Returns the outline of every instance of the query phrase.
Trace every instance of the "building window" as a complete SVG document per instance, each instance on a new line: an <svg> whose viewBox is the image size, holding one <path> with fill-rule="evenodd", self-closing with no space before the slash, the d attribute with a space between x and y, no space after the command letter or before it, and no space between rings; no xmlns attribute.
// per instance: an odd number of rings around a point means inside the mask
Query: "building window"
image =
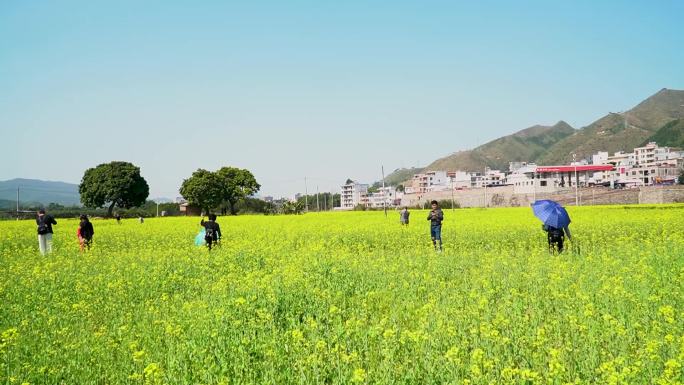
<svg viewBox="0 0 684 385"><path fill-rule="evenodd" d="M540 182L540 186L544 187L547 186L547 181L543 180L541 181Z"/></svg>

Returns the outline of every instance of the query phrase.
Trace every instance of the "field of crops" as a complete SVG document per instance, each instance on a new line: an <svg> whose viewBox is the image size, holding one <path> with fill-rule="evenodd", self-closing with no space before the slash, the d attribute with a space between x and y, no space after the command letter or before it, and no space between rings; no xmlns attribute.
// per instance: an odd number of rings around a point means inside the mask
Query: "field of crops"
<svg viewBox="0 0 684 385"><path fill-rule="evenodd" d="M193 244L199 218L159 218L144 222L95 220L94 250L80 255L75 236L77 221L61 219L55 229L55 253L44 258L38 254L34 222L0 221L0 384L583 384L682 384L684 370L684 206L569 208L577 241L572 253L550 257L540 225L529 208L445 211L443 254L433 252L425 212L413 211L409 228L400 227L395 211L386 219L382 212L308 214L300 216L246 216L218 218L225 236L221 247L210 252Z"/></svg>

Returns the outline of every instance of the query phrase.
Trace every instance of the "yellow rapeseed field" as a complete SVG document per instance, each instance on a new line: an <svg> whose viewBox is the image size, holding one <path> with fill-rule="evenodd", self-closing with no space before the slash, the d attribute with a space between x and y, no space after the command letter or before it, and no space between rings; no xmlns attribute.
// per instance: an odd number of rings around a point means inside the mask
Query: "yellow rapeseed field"
<svg viewBox="0 0 684 385"><path fill-rule="evenodd" d="M573 221L571 228L578 241L562 256L549 255L540 225L529 208L445 210L444 253L433 252L425 212L413 211L409 227L400 227L398 213L364 212L307 214L299 216L243 216L218 218L225 236L221 246L210 252L193 244L200 218L149 218L143 225L134 220L93 220L96 233L92 252L79 254L75 220L57 220L53 254L43 257L38 254L35 223L28 221L0 221L0 384L33 384L682 384L684 373L684 206L661 206L568 208Z"/></svg>

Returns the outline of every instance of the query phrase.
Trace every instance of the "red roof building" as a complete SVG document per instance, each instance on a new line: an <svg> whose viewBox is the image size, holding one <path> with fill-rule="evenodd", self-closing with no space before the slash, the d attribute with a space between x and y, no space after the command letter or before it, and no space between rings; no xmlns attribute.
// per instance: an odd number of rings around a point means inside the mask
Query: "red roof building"
<svg viewBox="0 0 684 385"><path fill-rule="evenodd" d="M592 172L611 171L615 169L615 167L611 165L565 165L561 166L540 166L536 167L536 173L554 173L585 172Z"/></svg>

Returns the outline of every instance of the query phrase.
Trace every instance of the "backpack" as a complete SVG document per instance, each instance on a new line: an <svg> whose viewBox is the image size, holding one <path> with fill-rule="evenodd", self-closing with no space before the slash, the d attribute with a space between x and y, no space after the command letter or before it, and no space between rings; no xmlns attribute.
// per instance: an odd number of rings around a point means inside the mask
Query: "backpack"
<svg viewBox="0 0 684 385"><path fill-rule="evenodd" d="M39 235L43 235L48 234L49 230L48 224L46 222L46 218L44 215L39 221L37 230Z"/></svg>
<svg viewBox="0 0 684 385"><path fill-rule="evenodd" d="M215 230L211 227L207 227L205 231L205 240L212 240L216 239L216 235Z"/></svg>

